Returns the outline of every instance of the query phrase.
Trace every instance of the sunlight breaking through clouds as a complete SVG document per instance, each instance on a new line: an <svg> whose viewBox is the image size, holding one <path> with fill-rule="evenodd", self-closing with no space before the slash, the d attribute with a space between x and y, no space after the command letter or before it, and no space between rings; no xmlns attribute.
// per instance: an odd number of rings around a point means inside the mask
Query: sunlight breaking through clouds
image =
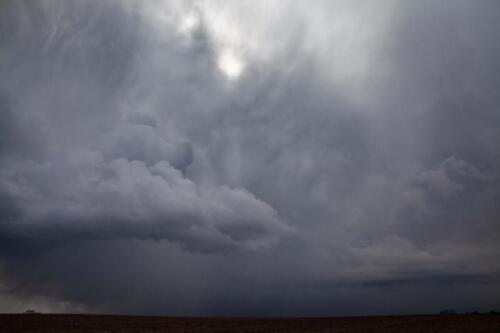
<svg viewBox="0 0 500 333"><path fill-rule="evenodd" d="M218 64L219 69L230 79L237 79L242 73L244 69L244 65L240 59L232 52L227 50L228 51L223 51L219 57Z"/></svg>

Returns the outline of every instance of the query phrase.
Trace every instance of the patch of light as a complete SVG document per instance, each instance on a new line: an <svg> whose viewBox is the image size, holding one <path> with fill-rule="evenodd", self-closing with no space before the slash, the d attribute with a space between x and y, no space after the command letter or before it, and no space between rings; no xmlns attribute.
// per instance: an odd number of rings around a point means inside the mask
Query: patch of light
<svg viewBox="0 0 500 333"><path fill-rule="evenodd" d="M257 39L253 37L248 29L244 29L245 25L242 24L242 16L238 13L233 11L240 7L223 2L207 1L198 3L198 8L203 21L203 25L213 44L215 52L215 63L220 72L229 80L235 80L241 77L247 67L252 60L257 47Z"/></svg>
<svg viewBox="0 0 500 333"><path fill-rule="evenodd" d="M200 20L198 16L194 13L187 13L180 19L179 30L182 33L188 34L198 27L200 23Z"/></svg>
<svg viewBox="0 0 500 333"><path fill-rule="evenodd" d="M218 67L223 74L229 79L237 79L241 74L244 68L243 62L232 52L228 50L224 50L220 55L218 61Z"/></svg>
<svg viewBox="0 0 500 333"><path fill-rule="evenodd" d="M248 68L257 68L262 65L271 64L281 58L288 59L290 46L300 43L297 47L298 54L308 58L321 70L318 74L328 83L332 83L341 87L358 102L369 98L369 90L384 68L376 63L380 55L380 47L392 20L393 13L397 13L397 0L386 0L383 5L366 1L354 2L343 0L335 0L311 2L256 1L192 0L160 0L156 2L139 1L153 19L152 24L160 34L168 37L168 32L173 30L180 34L188 47L199 41L193 37L198 28L203 34L203 41L210 43L212 62L217 70L228 80L239 80ZM298 30L302 37L297 39Z"/></svg>

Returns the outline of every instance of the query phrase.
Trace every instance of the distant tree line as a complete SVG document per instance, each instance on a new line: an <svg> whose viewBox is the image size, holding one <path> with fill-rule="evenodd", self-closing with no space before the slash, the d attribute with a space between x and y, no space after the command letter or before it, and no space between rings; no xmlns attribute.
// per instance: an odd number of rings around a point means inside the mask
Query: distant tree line
<svg viewBox="0 0 500 333"><path fill-rule="evenodd" d="M492 310L491 311L485 312L474 311L470 312L465 312L462 314L469 315L496 315L500 314L500 312L499 312ZM454 315L458 314L455 310L451 309L445 309L439 312L440 315Z"/></svg>

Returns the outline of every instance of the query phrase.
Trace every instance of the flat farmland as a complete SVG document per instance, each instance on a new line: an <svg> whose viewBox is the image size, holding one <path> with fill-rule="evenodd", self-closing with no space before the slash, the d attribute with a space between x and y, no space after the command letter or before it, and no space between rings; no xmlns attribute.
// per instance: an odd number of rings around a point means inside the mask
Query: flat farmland
<svg viewBox="0 0 500 333"><path fill-rule="evenodd" d="M489 332L496 333L500 332L500 315L429 315L407 316L353 317L312 318L206 318L146 316L92 315L57 314L1 314L0 319L0 332L42 332L46 333L59 332L160 332L182 332L186 333L195 332L271 332L390 332L448 332L452 333L465 332Z"/></svg>

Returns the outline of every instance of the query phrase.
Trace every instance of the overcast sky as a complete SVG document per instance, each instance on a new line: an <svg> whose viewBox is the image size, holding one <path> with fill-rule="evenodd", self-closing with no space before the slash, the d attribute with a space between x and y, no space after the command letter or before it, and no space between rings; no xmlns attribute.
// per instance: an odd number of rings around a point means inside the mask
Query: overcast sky
<svg viewBox="0 0 500 333"><path fill-rule="evenodd" d="M6 1L0 1L0 311L92 312L185 315L241 315L286 316L433 313L446 308L464 311L500 309L500 5L499 1L392 1L345 0L283 1L117 1Z"/></svg>

